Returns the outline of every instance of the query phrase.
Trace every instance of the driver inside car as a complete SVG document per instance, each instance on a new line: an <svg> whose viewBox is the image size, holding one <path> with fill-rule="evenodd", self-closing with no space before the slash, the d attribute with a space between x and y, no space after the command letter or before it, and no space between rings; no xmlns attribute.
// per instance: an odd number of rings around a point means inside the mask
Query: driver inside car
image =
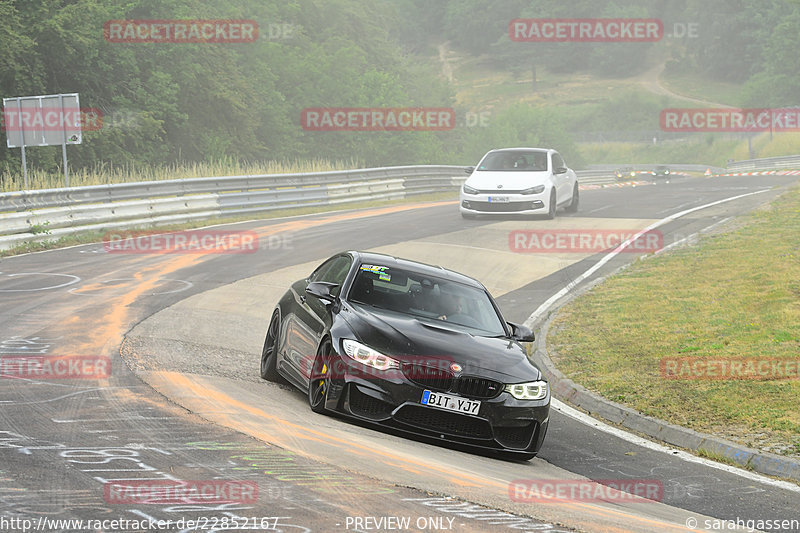
<svg viewBox="0 0 800 533"><path fill-rule="evenodd" d="M443 307L445 310L442 315L436 317L441 320L448 320L447 316L462 315L465 313L465 306L463 298L459 296L447 295L442 296Z"/></svg>

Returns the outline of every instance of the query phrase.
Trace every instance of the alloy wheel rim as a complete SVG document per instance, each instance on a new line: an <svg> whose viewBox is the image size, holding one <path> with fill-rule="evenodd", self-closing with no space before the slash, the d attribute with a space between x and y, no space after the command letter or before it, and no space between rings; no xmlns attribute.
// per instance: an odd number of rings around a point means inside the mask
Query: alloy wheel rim
<svg viewBox="0 0 800 533"><path fill-rule="evenodd" d="M315 371L312 376L313 390L312 395L313 405L318 406L324 401L326 390L327 365L325 362L325 356L328 352L328 344L326 344L320 349L320 353L318 357L321 357L322 364L322 368L318 373L317 371L318 362L314 367Z"/></svg>
<svg viewBox="0 0 800 533"><path fill-rule="evenodd" d="M262 364L262 372L266 369L269 359L275 354L275 343L277 336L277 331L278 327L277 316L271 322L269 327L267 336L262 353L261 366Z"/></svg>

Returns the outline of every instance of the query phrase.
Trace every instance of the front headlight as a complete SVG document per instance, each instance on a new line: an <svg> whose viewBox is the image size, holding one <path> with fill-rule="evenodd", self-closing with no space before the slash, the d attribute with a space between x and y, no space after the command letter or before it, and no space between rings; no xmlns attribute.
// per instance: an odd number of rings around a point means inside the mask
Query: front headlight
<svg viewBox="0 0 800 533"><path fill-rule="evenodd" d="M525 195L538 194L542 193L545 189L545 185L541 184L543 185L539 185L521 191L521 194Z"/></svg>
<svg viewBox="0 0 800 533"><path fill-rule="evenodd" d="M515 384L510 384L505 386L505 391L511 394L515 398L519 400L541 400L548 396L548 383L544 381L536 381L534 382Z"/></svg>
<svg viewBox="0 0 800 533"><path fill-rule="evenodd" d="M474 195L479 194L478 190L465 184L463 186L463 192L466 194Z"/></svg>
<svg viewBox="0 0 800 533"><path fill-rule="evenodd" d="M343 344L344 352L353 360L370 367L380 370L385 370L396 369L400 367L399 362L376 351L369 347L350 339L343 339Z"/></svg>

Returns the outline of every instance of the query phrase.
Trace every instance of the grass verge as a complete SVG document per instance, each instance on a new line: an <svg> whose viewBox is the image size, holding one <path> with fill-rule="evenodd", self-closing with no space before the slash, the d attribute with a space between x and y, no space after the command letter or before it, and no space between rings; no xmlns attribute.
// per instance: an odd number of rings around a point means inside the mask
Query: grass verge
<svg viewBox="0 0 800 533"><path fill-rule="evenodd" d="M104 163L89 169L70 170L70 187L108 184L207 177L318 172L354 169L364 167L357 161L330 161L321 159L290 161L272 161L243 162L230 159L223 159L213 161L166 165L162 166L144 165L133 166L127 165L116 166ZM48 172L36 168L28 170L29 190L51 189L64 187L64 174ZM23 177L19 171L5 166L0 173L0 192L20 191L25 189Z"/></svg>
<svg viewBox="0 0 800 533"><path fill-rule="evenodd" d="M753 467L750 464L744 465L735 461L727 456L714 452L701 448L697 450L697 455L701 457L715 461L721 463L751 471L753 471Z"/></svg>
<svg viewBox="0 0 800 533"><path fill-rule="evenodd" d="M721 81L711 77L700 76L691 72L681 72L669 68L660 75L660 83L674 93L691 98L711 101L730 106L737 107L741 105L741 91L742 87L740 84Z"/></svg>
<svg viewBox="0 0 800 533"><path fill-rule="evenodd" d="M685 374L683 379L664 379L661 363L687 357L701 363L746 359L800 363L800 188L794 187L766 208L739 218L733 231L705 237L697 244L634 264L559 310L548 341L555 365L568 377L602 396L663 420L774 453L800 458L800 379L697 379L696 374Z"/></svg>

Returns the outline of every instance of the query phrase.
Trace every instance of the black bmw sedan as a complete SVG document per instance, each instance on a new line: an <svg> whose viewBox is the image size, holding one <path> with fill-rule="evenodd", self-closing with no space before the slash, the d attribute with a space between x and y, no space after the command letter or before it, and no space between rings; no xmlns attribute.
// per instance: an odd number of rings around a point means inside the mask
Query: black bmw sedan
<svg viewBox="0 0 800 533"><path fill-rule="evenodd" d="M550 391L542 372L529 360L521 343L534 340L531 330L504 320L497 305L483 285L476 280L442 268L380 254L351 251L332 256L306 278L293 283L277 305L270 319L261 358L261 377L271 381L286 380L306 393L313 412L334 412L372 424L448 443L456 443L525 460L533 458L542 446L549 419Z"/></svg>

